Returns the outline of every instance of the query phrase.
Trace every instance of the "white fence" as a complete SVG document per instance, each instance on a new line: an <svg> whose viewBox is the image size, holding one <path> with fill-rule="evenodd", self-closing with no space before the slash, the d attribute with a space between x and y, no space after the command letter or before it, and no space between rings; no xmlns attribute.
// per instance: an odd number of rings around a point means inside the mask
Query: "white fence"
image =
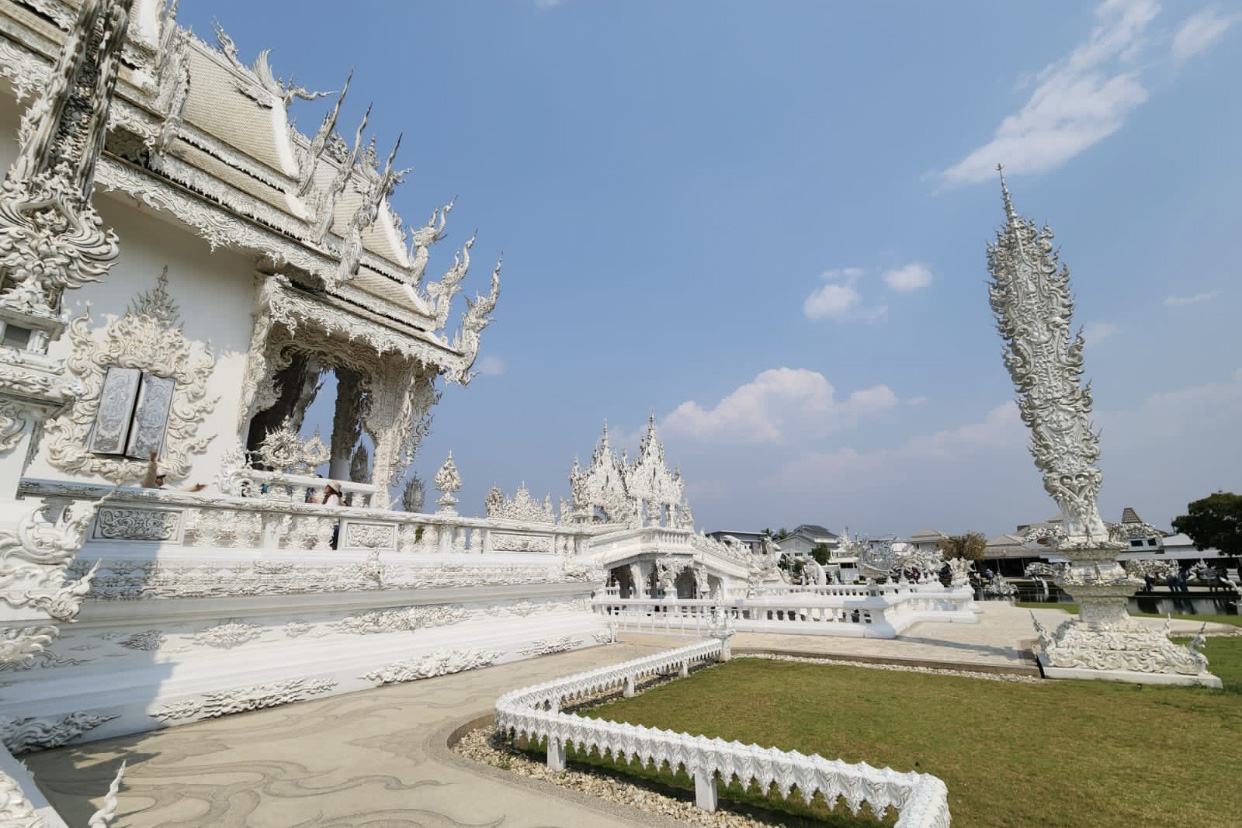
<svg viewBox="0 0 1242 828"><path fill-rule="evenodd" d="M947 589L938 585L841 585L775 588L753 596L721 599L647 598L618 598L616 587L603 590L593 601L595 611L616 622L619 630L701 635L708 633L715 608L719 606L737 631L881 638L894 638L916 621L974 623L973 596L969 588Z"/></svg>
<svg viewBox="0 0 1242 828"><path fill-rule="evenodd" d="M680 768L695 779L697 806L713 812L717 805L717 777L727 782L735 777L745 786L755 782L766 791L774 785L786 799L795 786L807 802L818 792L830 805L842 797L855 814L865 801L879 817L891 807L898 811L897 828L948 828L950 821L946 786L939 778L926 774L906 773L790 752L654 728L584 718L559 711L565 704L619 690L630 694L644 677L677 671L684 676L692 664L728 659L728 639L716 639L510 692L495 702L495 721L500 731L547 742L548 768L563 770L567 745L586 752L610 753L614 759Z"/></svg>

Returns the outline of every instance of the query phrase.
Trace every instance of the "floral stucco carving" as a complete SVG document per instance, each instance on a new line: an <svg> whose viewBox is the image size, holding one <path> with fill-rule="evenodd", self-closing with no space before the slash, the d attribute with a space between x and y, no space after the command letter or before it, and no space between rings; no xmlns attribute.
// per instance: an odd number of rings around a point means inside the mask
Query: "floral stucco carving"
<svg viewBox="0 0 1242 828"><path fill-rule="evenodd" d="M153 711L150 715L163 721L172 721L196 718L213 718L241 712L266 708L307 699L330 692L337 686L338 682L332 679L295 679L205 694L201 697L170 704Z"/></svg>
<svg viewBox="0 0 1242 828"><path fill-rule="evenodd" d="M87 731L117 717L113 715L101 715L80 711L56 717L15 718L0 716L0 738L11 753L18 754L36 750L50 749L60 747L77 738Z"/></svg>
<svg viewBox="0 0 1242 828"><path fill-rule="evenodd" d="M406 682L450 674L492 665L504 654L500 651L489 651L478 649L469 650L441 650L419 658L396 662L384 668L367 673L362 678L380 685Z"/></svg>
<svg viewBox="0 0 1242 828"><path fill-rule="evenodd" d="M64 413L46 422L48 461L65 472L99 475L116 484L130 483L143 479L147 461L92 454L87 447L87 440L95 420L108 367L130 368L175 381L159 467L171 479L182 479L189 473L192 455L202 453L213 437L198 435L203 420L218 400L207 396L207 384L216 363L209 346L193 344L182 331L177 307L167 292L167 272L165 268L154 289L135 298L126 314L107 325L100 340L90 328L89 312L72 320L67 331L74 350L65 361L66 368L86 389L82 397Z"/></svg>

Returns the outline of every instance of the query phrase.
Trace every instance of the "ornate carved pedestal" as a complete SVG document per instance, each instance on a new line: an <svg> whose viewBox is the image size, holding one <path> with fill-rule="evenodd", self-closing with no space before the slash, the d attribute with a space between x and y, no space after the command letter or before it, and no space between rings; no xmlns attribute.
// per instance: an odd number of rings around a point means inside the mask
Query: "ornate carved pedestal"
<svg viewBox="0 0 1242 828"><path fill-rule="evenodd" d="M1157 630L1135 621L1127 612L1127 602L1142 582L1128 576L1115 560L1121 545L1110 543L1087 549L1060 549L1071 560L1067 572L1055 582L1080 605L1079 617L1062 623L1055 631L1049 631L1036 621L1040 647L1039 660L1044 673L1048 678L1089 678L1151 684L1199 685L1218 688L1222 686L1221 680L1207 671L1207 659L1196 649L1203 639L1197 638L1188 645L1179 645L1169 639L1167 629Z"/></svg>

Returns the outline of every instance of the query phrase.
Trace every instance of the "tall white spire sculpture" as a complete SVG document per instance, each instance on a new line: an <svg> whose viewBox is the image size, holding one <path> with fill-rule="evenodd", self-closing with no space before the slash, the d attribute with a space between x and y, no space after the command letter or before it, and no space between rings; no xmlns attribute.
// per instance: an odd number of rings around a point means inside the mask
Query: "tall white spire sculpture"
<svg viewBox="0 0 1242 828"><path fill-rule="evenodd" d="M1098 511L1097 497L1103 475L1097 465L1100 438L1090 425L1092 401L1089 384L1082 384L1084 336L1070 331L1073 301L1069 288L1069 269L1059 262L1050 228L1037 229L1033 222L1017 216L1002 175L1000 180L1007 222L987 250L990 301L1005 348L1004 361L1017 390L1019 410L1032 435L1030 448L1046 490L1060 507L1062 530L1051 542L1070 564L1056 583L1080 604L1080 615L1050 632L1036 621L1041 647L1040 662L1049 677L1097 678L1138 682L1221 685L1207 670L1207 659L1194 648L1174 645L1165 633L1150 630L1127 615L1127 601L1141 583L1129 577L1115 559L1123 545L1112 538Z"/></svg>

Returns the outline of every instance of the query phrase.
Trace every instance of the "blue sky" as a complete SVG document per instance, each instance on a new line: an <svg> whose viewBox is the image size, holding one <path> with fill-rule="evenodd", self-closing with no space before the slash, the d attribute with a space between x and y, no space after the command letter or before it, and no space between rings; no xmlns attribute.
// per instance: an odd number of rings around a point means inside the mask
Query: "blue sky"
<svg viewBox="0 0 1242 828"><path fill-rule="evenodd" d="M1238 318L1242 108L1242 8L1235 4L1133 0L1024 4L517 0L377 3L253 2L182 0L179 19L209 41L217 18L248 60L269 47L276 72L312 89L334 90L356 69L342 119L347 133L374 101L369 127L385 150L403 132L400 162L414 169L393 200L408 224L422 224L435 207L459 197L430 272L448 268L453 247L479 230L467 293L484 291L494 258L504 251L501 298L470 387L448 387L414 468L428 481L451 448L464 482L461 511L479 513L489 486L568 496L567 473L575 455L587 461L604 422L630 453L653 411L671 463L680 466L700 529L754 529L810 522L872 535L905 534L926 528L994 534L1055 513L1030 459L987 301L985 247L1004 218L994 166L1002 160L1018 211L1053 228L1071 274L1102 439L1102 512L1115 521L1125 505L1165 528L1188 502L1220 489L1242 491L1242 333ZM328 101L295 104L302 131L314 130Z"/></svg>

